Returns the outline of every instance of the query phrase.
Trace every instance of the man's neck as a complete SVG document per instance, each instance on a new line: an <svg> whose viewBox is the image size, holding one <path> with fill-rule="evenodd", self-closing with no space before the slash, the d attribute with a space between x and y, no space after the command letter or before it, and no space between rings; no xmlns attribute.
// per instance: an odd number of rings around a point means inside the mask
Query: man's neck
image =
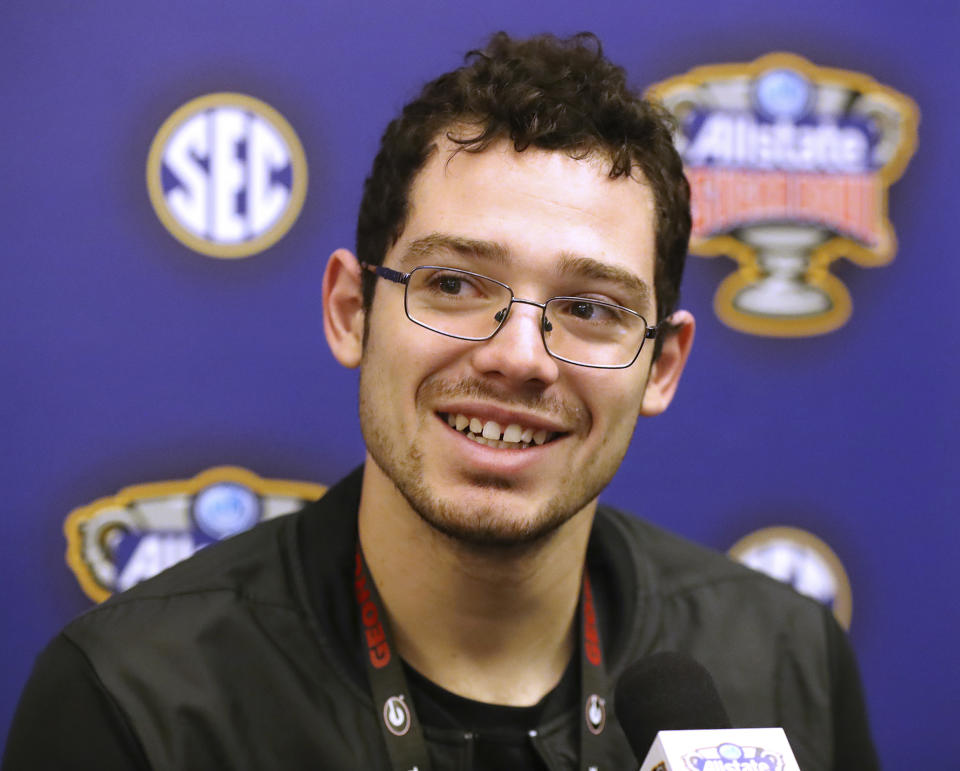
<svg viewBox="0 0 960 771"><path fill-rule="evenodd" d="M595 504L588 506L539 543L512 547L480 547L463 543L435 530L417 514L375 464L368 458L359 513L359 534L364 556L385 607L399 653L416 670L445 689L473 700L521 707L536 703L558 683L576 646L578 605L584 560Z"/></svg>

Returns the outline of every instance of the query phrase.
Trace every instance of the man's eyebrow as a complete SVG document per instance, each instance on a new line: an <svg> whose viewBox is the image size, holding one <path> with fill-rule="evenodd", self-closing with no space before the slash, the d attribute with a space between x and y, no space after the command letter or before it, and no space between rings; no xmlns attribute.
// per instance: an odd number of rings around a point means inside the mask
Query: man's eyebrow
<svg viewBox="0 0 960 771"><path fill-rule="evenodd" d="M499 242L475 239L443 233L431 233L410 243L400 258L401 267L408 270L423 264L444 253L464 256L498 264L509 263L509 250ZM605 281L622 286L632 299L645 309L652 306L653 292L649 284L627 269L586 256L565 252L560 255L557 269L558 275Z"/></svg>
<svg viewBox="0 0 960 771"><path fill-rule="evenodd" d="M649 284L633 273L621 267L600 261L586 256L565 253L561 256L557 269L560 275L605 281L621 285L645 310L652 306L653 292Z"/></svg>
<svg viewBox="0 0 960 771"><path fill-rule="evenodd" d="M432 233L410 243L400 259L401 263L405 268L416 267L439 253L450 253L500 264L508 262L508 250L502 244L495 242L468 238L441 233Z"/></svg>

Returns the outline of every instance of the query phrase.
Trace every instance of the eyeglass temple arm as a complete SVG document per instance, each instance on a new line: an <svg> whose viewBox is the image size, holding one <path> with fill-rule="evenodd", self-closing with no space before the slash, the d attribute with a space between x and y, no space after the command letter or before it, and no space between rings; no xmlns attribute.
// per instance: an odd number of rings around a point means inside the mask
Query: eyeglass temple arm
<svg viewBox="0 0 960 771"><path fill-rule="evenodd" d="M397 283L406 285L410 278L411 274L398 271L379 265L372 265L365 262L360 262L361 268L369 271L384 279Z"/></svg>
<svg viewBox="0 0 960 771"><path fill-rule="evenodd" d="M667 318L662 319L654 326L647 326L644 339L654 339L665 329L669 332L674 326L672 322L672 316L665 317Z"/></svg>
<svg viewBox="0 0 960 771"><path fill-rule="evenodd" d="M654 326L647 325L645 330L644 339L655 339L659 333L662 322L661 322Z"/></svg>

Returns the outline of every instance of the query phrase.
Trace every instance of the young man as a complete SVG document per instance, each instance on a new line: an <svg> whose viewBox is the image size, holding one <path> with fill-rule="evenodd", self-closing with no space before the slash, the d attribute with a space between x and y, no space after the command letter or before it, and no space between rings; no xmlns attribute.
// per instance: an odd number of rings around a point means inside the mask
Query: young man
<svg viewBox="0 0 960 771"><path fill-rule="evenodd" d="M784 725L804 771L875 766L852 655L828 611L781 585L629 517L598 506L597 498L621 463L638 419L662 413L673 397L693 339L693 316L675 307L690 225L688 188L663 115L625 88L623 72L603 58L593 38L512 40L500 34L461 69L438 78L388 127L361 205L356 254L339 249L330 258L323 285L326 338L340 363L360 369L360 420L368 451L364 465L310 508L223 543L77 619L41 656L13 727L5 768L298 769L629 769L638 765L612 709L612 686L628 664L661 650L684 650L708 667L735 726Z"/></svg>

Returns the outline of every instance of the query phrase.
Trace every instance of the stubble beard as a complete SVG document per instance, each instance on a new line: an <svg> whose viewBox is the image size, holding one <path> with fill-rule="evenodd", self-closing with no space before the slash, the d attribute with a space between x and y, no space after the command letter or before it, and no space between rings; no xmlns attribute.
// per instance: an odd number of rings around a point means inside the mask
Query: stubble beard
<svg viewBox="0 0 960 771"><path fill-rule="evenodd" d="M598 465L591 463L566 479L566 483L537 510L523 514L507 511L493 503L469 503L446 496L427 482L426 465L422 450L413 440L407 446L381 429L375 397L364 386L364 370L361 368L359 408L361 427L369 454L380 469L395 486L414 512L434 530L462 545L484 550L534 547L545 543L564 524L595 499L612 478L626 451L626 446ZM490 395L491 390L480 381L451 384L428 379L420 389L419 398L426 391L448 395ZM512 491L516 486L513 480L500 476L473 474L463 479L478 492L489 491L495 501L497 492ZM520 400L512 399L514 404L528 406L538 398ZM419 419L436 419L431 413Z"/></svg>

